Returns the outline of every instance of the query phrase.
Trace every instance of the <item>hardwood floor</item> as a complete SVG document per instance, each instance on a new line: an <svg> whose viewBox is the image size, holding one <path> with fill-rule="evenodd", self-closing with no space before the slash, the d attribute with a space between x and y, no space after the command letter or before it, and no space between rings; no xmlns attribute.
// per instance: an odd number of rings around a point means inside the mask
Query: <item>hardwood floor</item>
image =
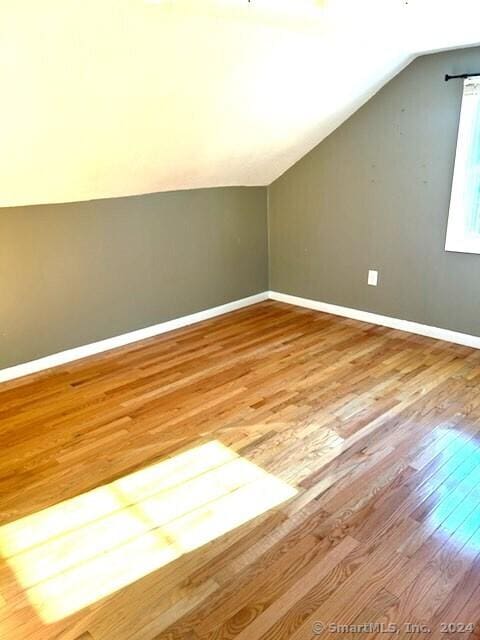
<svg viewBox="0 0 480 640"><path fill-rule="evenodd" d="M0 386L0 640L266 640L332 638L480 638L480 626L460 631L454 624L476 624L480 618L480 351L267 301L250 308L25 379ZM358 625L347 630L334 625Z"/></svg>

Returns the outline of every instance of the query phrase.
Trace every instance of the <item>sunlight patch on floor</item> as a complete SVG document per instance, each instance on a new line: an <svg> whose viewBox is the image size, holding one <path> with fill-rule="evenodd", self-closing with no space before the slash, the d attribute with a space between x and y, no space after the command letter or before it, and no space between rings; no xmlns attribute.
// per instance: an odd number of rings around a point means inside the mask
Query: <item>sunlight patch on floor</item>
<svg viewBox="0 0 480 640"><path fill-rule="evenodd" d="M18 581L43 621L49 623L59 620L113 593L187 553L200 547L287 500L296 494L295 489L232 451L217 441L212 441L101 487L6 525L0 528L0 553L14 572Z"/></svg>
<svg viewBox="0 0 480 640"><path fill-rule="evenodd" d="M470 552L476 553L480 552L480 448L476 440L468 440L462 437L457 437L443 452L447 459L440 470L446 479L438 491L440 496L444 494L429 517L433 524L437 525L440 531L450 538L464 554Z"/></svg>

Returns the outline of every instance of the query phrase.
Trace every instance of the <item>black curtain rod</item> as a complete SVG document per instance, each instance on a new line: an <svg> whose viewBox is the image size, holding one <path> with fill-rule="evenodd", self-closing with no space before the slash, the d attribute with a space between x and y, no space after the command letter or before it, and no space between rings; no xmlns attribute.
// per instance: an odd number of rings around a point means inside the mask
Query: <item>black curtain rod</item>
<svg viewBox="0 0 480 640"><path fill-rule="evenodd" d="M445 77L445 81L447 82L452 79L465 79L471 77L476 77L480 76L480 73L469 73L465 74L453 75L446 74Z"/></svg>

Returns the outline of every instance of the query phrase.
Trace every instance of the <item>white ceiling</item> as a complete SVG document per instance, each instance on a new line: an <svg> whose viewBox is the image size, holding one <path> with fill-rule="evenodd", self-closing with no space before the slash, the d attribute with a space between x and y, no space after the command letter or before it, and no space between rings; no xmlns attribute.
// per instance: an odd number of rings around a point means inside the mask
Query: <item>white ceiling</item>
<svg viewBox="0 0 480 640"><path fill-rule="evenodd" d="M0 0L0 206L69 201L198 187L269 184L326 136L420 52L480 43L480 1L472 0L286 0L155 0Z"/></svg>

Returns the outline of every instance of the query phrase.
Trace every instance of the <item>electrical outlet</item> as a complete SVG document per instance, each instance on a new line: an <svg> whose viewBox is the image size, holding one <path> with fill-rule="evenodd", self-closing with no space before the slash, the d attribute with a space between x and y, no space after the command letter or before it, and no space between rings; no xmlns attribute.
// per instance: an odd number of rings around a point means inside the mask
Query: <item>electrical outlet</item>
<svg viewBox="0 0 480 640"><path fill-rule="evenodd" d="M378 282L378 271L376 270L369 270L368 273L368 285L373 286L377 286Z"/></svg>

